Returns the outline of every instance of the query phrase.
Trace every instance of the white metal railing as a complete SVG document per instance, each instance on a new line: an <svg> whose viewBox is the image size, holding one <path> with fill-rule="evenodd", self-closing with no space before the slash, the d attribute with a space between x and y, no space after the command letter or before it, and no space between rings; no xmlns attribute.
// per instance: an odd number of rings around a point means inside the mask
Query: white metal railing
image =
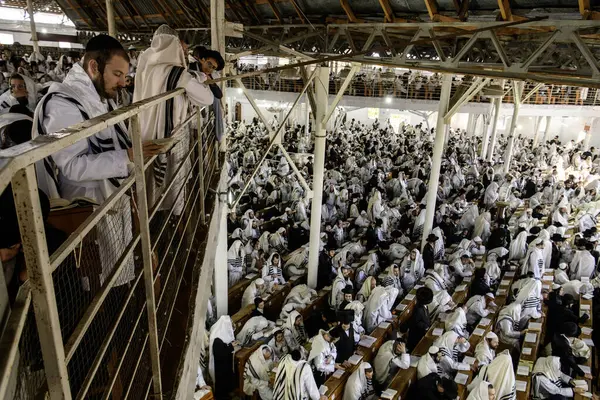
<svg viewBox="0 0 600 400"><path fill-rule="evenodd" d="M162 395L161 354L167 341L167 334L184 277L189 276L201 251L199 227L206 224L205 204L219 164L219 150L214 131L214 114L207 109L194 110L182 124L174 128L172 133L183 137L169 153L168 176L161 190L145 185L156 157L143 160L139 118L141 112L184 93L184 89L177 89L89 120L47 136L40 136L29 142L0 152L0 194L11 182L20 226L28 279L20 288L0 340L0 398L29 399L48 393L51 399L77 398L81 399L138 398L148 394ZM82 217L63 210L61 216L51 212L52 223L71 225L69 236L50 255L47 242L55 232L46 234L47 221L42 216L34 167L35 163L114 124L129 120L134 153L134 171L103 204L91 209Z"/></svg>

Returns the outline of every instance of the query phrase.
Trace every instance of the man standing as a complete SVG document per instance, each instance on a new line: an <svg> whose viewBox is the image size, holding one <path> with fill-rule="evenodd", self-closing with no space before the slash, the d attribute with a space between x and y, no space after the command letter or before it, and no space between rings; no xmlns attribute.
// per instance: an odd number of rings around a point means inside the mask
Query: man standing
<svg viewBox="0 0 600 400"><path fill-rule="evenodd" d="M428 234L427 241L423 249L423 259L425 271L433 268L435 261L435 243L439 238L434 234Z"/></svg>

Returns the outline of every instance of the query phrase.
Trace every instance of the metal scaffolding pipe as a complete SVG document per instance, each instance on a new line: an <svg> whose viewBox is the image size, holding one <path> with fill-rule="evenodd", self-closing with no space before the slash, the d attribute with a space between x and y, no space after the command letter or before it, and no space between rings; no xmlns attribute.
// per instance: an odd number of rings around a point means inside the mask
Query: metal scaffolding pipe
<svg viewBox="0 0 600 400"><path fill-rule="evenodd" d="M435 138L432 161L432 166L429 179L427 197L426 212L421 249L426 243L426 238L430 233L433 226L433 221L435 213L436 201L439 182L440 170L446 133L446 123L444 117L447 114L452 84L452 75L448 74L444 74L442 80L442 85L438 113L438 119L436 127Z"/></svg>
<svg viewBox="0 0 600 400"><path fill-rule="evenodd" d="M542 143L545 143L547 139L551 123L552 116L546 116L546 123L544 133L542 140Z"/></svg>
<svg viewBox="0 0 600 400"><path fill-rule="evenodd" d="M108 30L109 35L115 38L117 37L117 33L115 17L114 9L113 0L106 0L106 8L107 20Z"/></svg>
<svg viewBox="0 0 600 400"><path fill-rule="evenodd" d="M27 7L29 16L30 24L31 35L33 44L33 49L35 53L39 53L39 45L36 28L34 17L33 9L32 0L27 0Z"/></svg>
<svg viewBox="0 0 600 400"><path fill-rule="evenodd" d="M318 269L318 262L320 246L321 210L323 194L324 167L325 159L326 133L326 122L324 118L327 113L328 103L329 81L329 68L325 66L317 67L317 76L315 79L315 97L317 108L314 113L315 127L315 135L313 185L313 196L311 210L310 237L309 244L308 279L308 286L314 289L317 285Z"/></svg>
<svg viewBox="0 0 600 400"><path fill-rule="evenodd" d="M495 108L493 119L492 128L490 136L490 140L489 147L487 154L487 161L492 161L494 155L494 151L497 139L497 129L500 112L501 112L502 99L501 97L494 100L494 110Z"/></svg>
<svg viewBox="0 0 600 400"><path fill-rule="evenodd" d="M509 172L512 155L514 147L515 135L517 124L521 103L521 98L523 86L523 82L517 82L513 82L514 90L513 88L514 98L514 110L513 115L511 120L511 124L509 132L508 141L507 147L505 153L505 160L503 170L505 174Z"/></svg>

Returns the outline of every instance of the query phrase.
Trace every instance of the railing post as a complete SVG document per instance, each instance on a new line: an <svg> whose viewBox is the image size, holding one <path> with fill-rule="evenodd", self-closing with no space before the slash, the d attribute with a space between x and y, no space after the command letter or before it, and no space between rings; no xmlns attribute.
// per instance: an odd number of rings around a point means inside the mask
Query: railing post
<svg viewBox="0 0 600 400"><path fill-rule="evenodd" d="M197 111L197 138L198 160L199 175L200 201L200 216L202 225L206 225L205 200L204 168L203 137L202 116L199 108Z"/></svg>
<svg viewBox="0 0 600 400"><path fill-rule="evenodd" d="M156 398L161 398L162 394L162 389L159 354L159 344L157 328L156 307L154 284L153 264L151 250L152 246L151 241L149 223L148 201L146 195L146 187L144 165L144 157L142 149L142 142L140 128L139 117L137 113L130 118L134 158L137 202L141 244L143 260L143 268L146 298L146 304L148 319L148 343L150 350L152 372L153 394Z"/></svg>
<svg viewBox="0 0 600 400"><path fill-rule="evenodd" d="M41 209L34 165L30 165L15 174L12 179L12 187L18 218L29 281L31 282L32 298L50 398L52 400L71 399L71 394L56 299L50 264L43 218Z"/></svg>

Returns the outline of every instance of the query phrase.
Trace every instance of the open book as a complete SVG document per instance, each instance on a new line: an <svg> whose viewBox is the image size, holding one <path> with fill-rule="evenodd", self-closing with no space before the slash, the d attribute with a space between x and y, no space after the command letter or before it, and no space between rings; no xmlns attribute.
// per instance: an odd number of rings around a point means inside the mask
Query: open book
<svg viewBox="0 0 600 400"><path fill-rule="evenodd" d="M68 209L78 207L94 206L98 206L100 204L92 199L85 197L76 197L75 199L69 200L61 198L50 198L50 207L52 211Z"/></svg>

